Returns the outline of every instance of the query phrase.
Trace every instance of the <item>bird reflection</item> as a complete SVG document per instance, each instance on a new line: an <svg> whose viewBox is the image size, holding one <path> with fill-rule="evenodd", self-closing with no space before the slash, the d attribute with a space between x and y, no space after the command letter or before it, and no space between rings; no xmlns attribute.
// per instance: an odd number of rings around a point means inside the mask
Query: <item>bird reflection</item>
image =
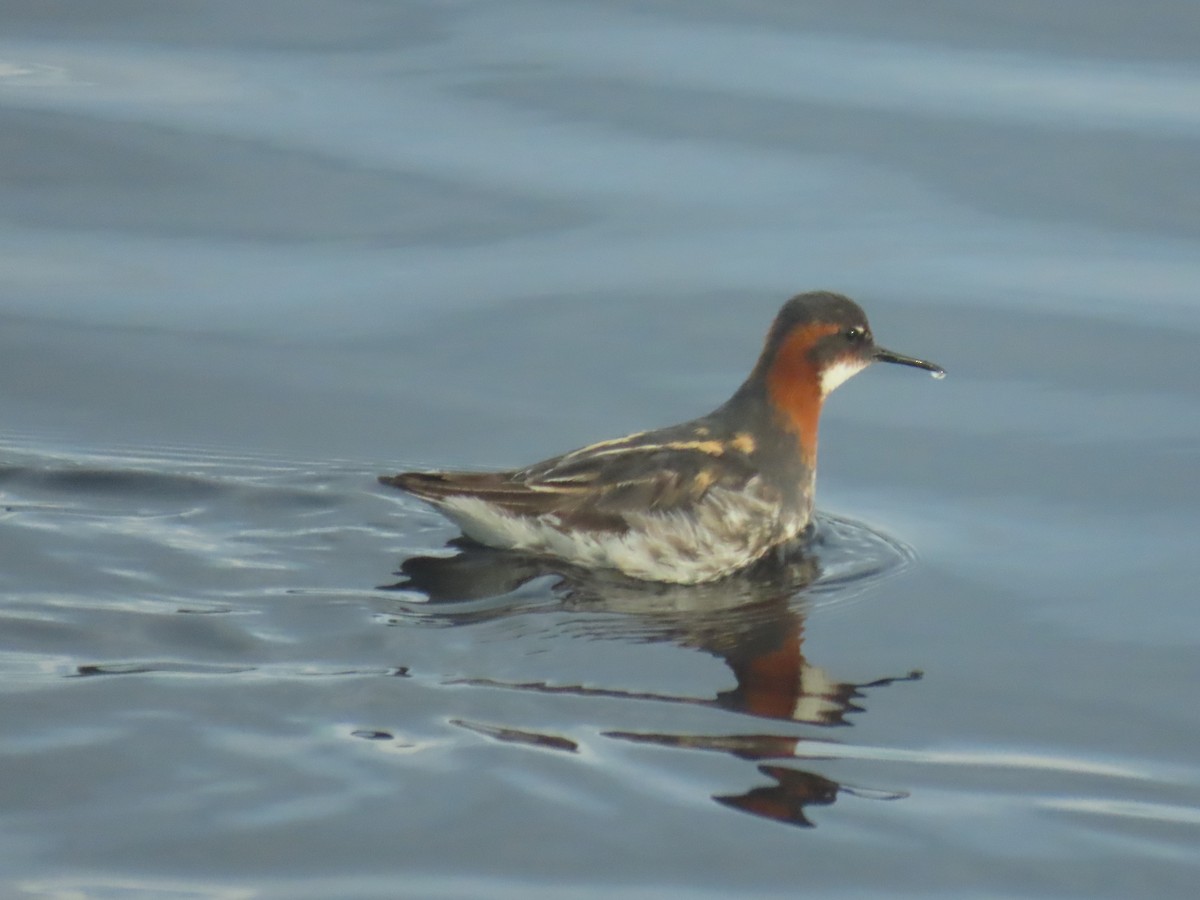
<svg viewBox="0 0 1200 900"><path fill-rule="evenodd" d="M863 690L921 677L919 671L864 683L838 682L823 669L810 664L803 653L804 619L795 599L821 575L820 559L812 544L795 544L742 572L717 582L688 586L637 581L614 572L579 569L556 560L489 548L461 538L451 542L451 556L415 556L402 562L400 580L382 589L424 595L425 601L407 605L410 613L452 626L534 610L569 610L600 614L580 617L574 626L587 636L672 643L707 653L723 661L733 673L734 686L709 698L537 682L515 683L476 678L455 680L456 684L581 696L600 696L710 707L776 721L827 727L849 725L848 716L862 711ZM739 795L713 795L715 801L727 807L788 824L811 827L805 807L831 805L842 793L877 799L897 799L902 793L851 787L788 765L760 765L757 771L771 780ZM698 735L605 731L610 739L675 748L724 752L746 760L775 760L819 756L821 741L784 734ZM574 748L573 742L559 736L531 734L497 725L456 720L455 724L494 738L555 749ZM548 590L521 592L544 578Z"/></svg>

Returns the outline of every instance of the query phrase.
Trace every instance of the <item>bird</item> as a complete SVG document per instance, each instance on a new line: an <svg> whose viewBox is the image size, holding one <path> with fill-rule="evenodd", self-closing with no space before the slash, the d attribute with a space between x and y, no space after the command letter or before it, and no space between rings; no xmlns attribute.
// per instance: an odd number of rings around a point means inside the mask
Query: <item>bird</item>
<svg viewBox="0 0 1200 900"><path fill-rule="evenodd" d="M717 581L799 541L812 531L819 419L824 401L835 388L876 361L920 368L941 379L946 372L934 363L889 351L876 344L864 310L850 298L830 291L812 291L792 297L782 307L768 330L763 349L748 377L726 402L708 414L679 424L602 441L518 469L495 472L463 471L403 472L378 479L427 503L457 525L468 539L486 546L545 556L588 569L614 569L635 580L689 584Z"/></svg>

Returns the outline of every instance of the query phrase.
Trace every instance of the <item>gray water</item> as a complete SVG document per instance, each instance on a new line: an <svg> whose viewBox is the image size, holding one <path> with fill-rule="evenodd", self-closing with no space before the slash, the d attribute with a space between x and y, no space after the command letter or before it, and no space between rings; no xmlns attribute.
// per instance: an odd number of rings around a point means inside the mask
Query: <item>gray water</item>
<svg viewBox="0 0 1200 900"><path fill-rule="evenodd" d="M359 898L508 896L1193 897L1200 873L1198 453L1200 449L1200 8L1187 0L980 4L849 2L87 2L0 3L0 896L11 897ZM838 390L823 416L816 553L788 568L687 591L547 571L527 559L454 550L455 529L430 510L374 483L376 473L423 466L507 467L640 428L683 420L720 404L747 373L772 315L789 294L820 286L857 297L884 346L941 362L949 379L879 366Z"/></svg>

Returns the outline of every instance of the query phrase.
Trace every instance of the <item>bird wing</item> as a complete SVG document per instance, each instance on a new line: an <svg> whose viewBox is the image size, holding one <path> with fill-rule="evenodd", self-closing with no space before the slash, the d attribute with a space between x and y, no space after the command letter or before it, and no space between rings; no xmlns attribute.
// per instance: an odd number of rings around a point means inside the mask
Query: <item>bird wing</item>
<svg viewBox="0 0 1200 900"><path fill-rule="evenodd" d="M433 504L459 497L473 497L517 516L558 515L566 525L597 528L624 528L626 514L679 510L699 501L715 486L731 489L742 488L756 473L747 456L722 441L675 430L633 435L613 441L600 442L513 472L487 473L462 472L412 473L381 477L381 482L397 487Z"/></svg>

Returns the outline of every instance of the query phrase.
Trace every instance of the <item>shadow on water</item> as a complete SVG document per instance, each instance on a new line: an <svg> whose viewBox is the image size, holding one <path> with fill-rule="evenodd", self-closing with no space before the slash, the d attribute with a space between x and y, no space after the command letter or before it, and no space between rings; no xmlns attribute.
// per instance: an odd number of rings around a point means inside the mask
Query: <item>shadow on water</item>
<svg viewBox="0 0 1200 900"><path fill-rule="evenodd" d="M824 515L815 536L805 544L716 583L687 586L640 582L609 571L586 571L555 560L484 547L462 538L450 542L451 556L414 556L402 562L399 580L381 589L415 595L401 604L399 623L413 621L450 627L514 615L566 611L574 614L570 630L579 636L640 642L668 642L717 657L731 670L736 686L707 697L536 682L508 682L482 678L455 679L447 683L484 688L705 707L770 720L777 725L765 731L715 735L607 730L602 735L615 740L677 749L716 751L761 764L756 770L771 781L735 795L711 795L724 806L791 825L812 827L805 808L833 804L841 794L889 800L908 796L902 792L853 787L808 770L763 762L823 755L806 748L835 740L795 735L788 724L828 728L851 725L850 715L864 712L865 690L921 678L919 670L862 683L840 681L805 659L805 614L813 605L852 598L872 582L895 573L912 558L905 547L857 523ZM580 749L574 740L561 736L457 719L451 723L496 740L570 752ZM530 584L549 589L530 591Z"/></svg>

